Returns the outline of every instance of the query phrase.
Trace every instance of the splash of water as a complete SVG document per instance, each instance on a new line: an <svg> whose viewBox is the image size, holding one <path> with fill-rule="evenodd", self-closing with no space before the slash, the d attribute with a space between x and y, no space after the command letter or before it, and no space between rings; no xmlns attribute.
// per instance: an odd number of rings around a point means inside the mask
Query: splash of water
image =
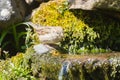
<svg viewBox="0 0 120 80"><path fill-rule="evenodd" d="M59 73L58 80L63 80L63 77L67 76L70 66L71 63L69 62L64 62Z"/></svg>

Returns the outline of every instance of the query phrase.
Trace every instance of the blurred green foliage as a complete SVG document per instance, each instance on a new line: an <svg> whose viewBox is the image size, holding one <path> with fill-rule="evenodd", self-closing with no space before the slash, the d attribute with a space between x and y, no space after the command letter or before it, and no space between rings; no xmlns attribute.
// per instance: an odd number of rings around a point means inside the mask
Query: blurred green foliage
<svg viewBox="0 0 120 80"><path fill-rule="evenodd" d="M29 48L28 47L26 51L24 55L24 53L18 53L17 55L10 58L8 58L5 60L1 60L0 63L0 80L46 80L48 78L53 80L57 80L59 71L60 67L59 57L57 56L53 56L51 59L51 54L48 53L48 55L44 54L46 55L42 55L35 53L32 47ZM56 74L57 76L55 76ZM44 60L45 59L47 60Z"/></svg>
<svg viewBox="0 0 120 80"><path fill-rule="evenodd" d="M0 35L0 46L2 50L3 51L7 51L9 53L13 53L10 55L15 55L19 50L20 52L25 50L25 42L24 44L25 40L26 32L24 24L23 26L22 23L20 23L15 25L10 26L7 28L1 30ZM0 55L3 57L4 57L4 55Z"/></svg>
<svg viewBox="0 0 120 80"><path fill-rule="evenodd" d="M19 23L15 25L11 26L10 26L7 28L1 30L0 35L0 41L1 55L0 54L1 58L4 58L9 55L9 57L14 55L18 52L25 52L26 48L30 47L31 45L39 43L39 39L38 39L37 35L29 24L26 23L28 22L23 22L25 23ZM7 55L6 53L7 51Z"/></svg>
<svg viewBox="0 0 120 80"><path fill-rule="evenodd" d="M17 54L14 58L13 56L11 59L4 60L6 61L1 61L0 64L0 80L20 80L18 79L27 80L35 80L33 76L31 75L31 71L28 65L24 65L27 63L24 61L24 54L23 53L19 53L21 54Z"/></svg>

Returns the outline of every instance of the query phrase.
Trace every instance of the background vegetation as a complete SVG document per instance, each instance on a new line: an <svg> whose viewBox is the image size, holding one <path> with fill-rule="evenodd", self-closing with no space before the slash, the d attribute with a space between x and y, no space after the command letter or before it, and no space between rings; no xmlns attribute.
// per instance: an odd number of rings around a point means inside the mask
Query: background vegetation
<svg viewBox="0 0 120 80"><path fill-rule="evenodd" d="M35 44L39 43L37 35L29 24L26 23L28 22L23 22L25 23L20 23L9 27L5 29L1 30L0 35L0 41L1 55L0 54L1 58L10 57L15 55L20 52L25 52L27 48L33 45L34 44Z"/></svg>

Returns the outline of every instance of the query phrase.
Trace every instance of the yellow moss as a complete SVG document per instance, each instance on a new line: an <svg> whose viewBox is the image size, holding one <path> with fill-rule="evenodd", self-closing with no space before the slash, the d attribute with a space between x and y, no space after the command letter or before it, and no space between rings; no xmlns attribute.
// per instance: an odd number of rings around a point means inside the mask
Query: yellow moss
<svg viewBox="0 0 120 80"><path fill-rule="evenodd" d="M83 23L80 19L79 22L76 17L75 17L73 13L68 10L64 10L65 6L65 5L62 4L66 1L62 0L53 0L55 1L50 1L47 3L45 3L41 4L41 5L34 13L32 17L32 22L43 25L48 26L62 26L64 29L70 27L75 23L77 27L76 28L86 27L87 25ZM61 15L60 10L62 11L63 9L64 14L62 14Z"/></svg>
<svg viewBox="0 0 120 80"><path fill-rule="evenodd" d="M23 61L24 55L23 53L20 53L10 59L12 63L16 66L20 66L22 61Z"/></svg>
<svg viewBox="0 0 120 80"><path fill-rule="evenodd" d="M71 47L72 51L74 47L74 49L78 48L79 49L80 42L83 42L86 36L87 38L87 40L91 42L92 41L97 37L97 33L93 31L93 29L91 28L86 24L82 20L78 19L78 15L77 17L73 12L69 10L69 5L67 1L65 0L52 0L54 1L50 1L46 3L41 4L41 6L37 9L35 10L31 19L33 23L39 24L45 26L61 26L64 30L64 36L63 43L61 43L63 48L68 49L66 50L70 50Z"/></svg>

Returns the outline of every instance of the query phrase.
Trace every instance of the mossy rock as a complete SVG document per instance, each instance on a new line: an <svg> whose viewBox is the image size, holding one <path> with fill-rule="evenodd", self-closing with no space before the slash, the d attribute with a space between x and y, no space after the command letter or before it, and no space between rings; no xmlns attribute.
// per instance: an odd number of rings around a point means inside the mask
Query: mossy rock
<svg viewBox="0 0 120 80"><path fill-rule="evenodd" d="M120 66L119 64L120 62L120 58L116 56L119 56L119 53L114 54L114 53L105 54L101 55L84 55L80 56L78 55L72 55L64 54L54 55L50 53L47 54L43 54L43 55L36 54L32 55L31 61L32 63L32 68L34 75L38 77L39 78L43 78L47 80L118 80L120 79L119 75L120 76L119 70ZM37 72L34 72L35 71Z"/></svg>
<svg viewBox="0 0 120 80"><path fill-rule="evenodd" d="M69 3L67 1L63 0L53 0L55 1L50 1L46 3L41 4L40 7L33 12L32 21L34 23L46 26L62 26L64 30L64 38L61 43L60 46L67 50L69 51L67 52L74 53L79 53L77 52L80 47L82 47L84 46L79 44L82 43L83 43L86 36L87 41L89 42L93 42L96 37L99 36L96 32L93 31L93 28L91 28L81 20L76 17L73 12L69 11L68 7L69 5ZM76 47L76 51L74 50Z"/></svg>
<svg viewBox="0 0 120 80"><path fill-rule="evenodd" d="M40 54L35 53L33 49L31 48L27 50L25 54L22 53L15 56L9 59L0 62L0 79L3 80L18 79L29 80L27 79L34 80L44 80L42 79L49 80L118 80L120 79L119 75L120 76L120 57L119 59L120 54L118 53L113 53L94 55L76 55L60 54L56 55L53 53L48 53L40 55Z"/></svg>
<svg viewBox="0 0 120 80"><path fill-rule="evenodd" d="M59 45L68 51L68 53L75 54L80 54L81 50L84 53L102 53L107 51L107 52L111 50L115 50L119 51L120 49L120 45L119 47L120 41L120 40L118 36L120 36L119 29L120 31L120 22L116 19L107 15L104 14L99 11L85 11L77 9L78 10L69 10L69 3L66 3L68 2L64 0L60 0L58 1L54 0L46 3L41 4L40 7L33 12L33 15L31 19L34 23L46 26L62 26L64 29L64 38ZM84 51L83 49L84 47Z"/></svg>

